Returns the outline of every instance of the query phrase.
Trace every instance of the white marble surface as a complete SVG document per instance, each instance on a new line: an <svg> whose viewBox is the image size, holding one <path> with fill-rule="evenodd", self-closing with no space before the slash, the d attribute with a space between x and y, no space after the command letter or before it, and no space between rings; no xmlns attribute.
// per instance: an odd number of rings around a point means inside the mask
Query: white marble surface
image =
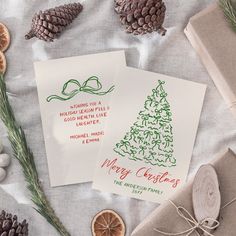
<svg viewBox="0 0 236 236"><path fill-rule="evenodd" d="M190 175L194 173L201 164L211 160L219 150L229 147L236 151L236 123L198 57L183 34L183 30L190 17L208 5L213 0L202 0L180 1L166 0L167 8L167 17L164 25L168 30L167 36L162 37L155 33L146 36L140 37L125 34L122 30L117 16L113 10L113 0L83 0L84 11L62 35L60 39L50 44L34 39L25 42L24 35L30 27L31 18L35 11L73 1L59 0L38 1L34 0L1 0L0 9L0 22L4 22L10 28L12 39L11 47L6 54L8 62L8 71L5 78L9 92L15 95L9 98L17 118L27 135L28 142L34 153L39 175L46 193L56 211L73 236L86 236L91 235L90 224L93 216L102 209L107 208L115 209L123 216L127 226L127 235L158 205L149 202L141 201L115 195L102 193L91 190L91 184L76 185L56 188L50 188L40 114L33 68L33 61L87 54L116 49L126 49L127 64L131 66L207 84L208 88L190 168ZM30 235L48 235L53 236L57 234L53 228L40 216L32 209L27 194L21 169L17 161L14 158L8 172L8 177L0 186L0 208L18 214L22 219L26 218L30 224ZM11 149L7 139L6 131L0 122L0 135L5 146L5 152L11 154Z"/></svg>

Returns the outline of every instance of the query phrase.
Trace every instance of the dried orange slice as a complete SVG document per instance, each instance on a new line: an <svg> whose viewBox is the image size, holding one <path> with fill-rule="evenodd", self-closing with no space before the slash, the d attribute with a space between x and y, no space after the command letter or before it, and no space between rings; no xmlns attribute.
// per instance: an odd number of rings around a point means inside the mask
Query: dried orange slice
<svg viewBox="0 0 236 236"><path fill-rule="evenodd" d="M0 51L0 74L4 74L6 70L6 59L4 54Z"/></svg>
<svg viewBox="0 0 236 236"><path fill-rule="evenodd" d="M9 32L7 28L4 24L0 23L0 51L4 52L9 47L10 41L10 36Z"/></svg>
<svg viewBox="0 0 236 236"><path fill-rule="evenodd" d="M104 210L100 212L94 217L94 218L92 222L92 230L93 236L124 236L125 234L125 225L121 217L115 212L111 210Z"/></svg>

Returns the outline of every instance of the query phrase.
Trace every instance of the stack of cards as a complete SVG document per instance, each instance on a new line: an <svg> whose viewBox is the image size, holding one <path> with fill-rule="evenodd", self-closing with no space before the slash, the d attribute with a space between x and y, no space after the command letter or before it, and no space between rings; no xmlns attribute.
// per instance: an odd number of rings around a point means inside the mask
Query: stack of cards
<svg viewBox="0 0 236 236"><path fill-rule="evenodd" d="M105 53L53 60L35 63L35 68L48 163L51 186L58 186L93 181L93 188L96 189L159 203L167 199L184 184L187 175L206 89L205 85L126 67L124 50Z"/></svg>

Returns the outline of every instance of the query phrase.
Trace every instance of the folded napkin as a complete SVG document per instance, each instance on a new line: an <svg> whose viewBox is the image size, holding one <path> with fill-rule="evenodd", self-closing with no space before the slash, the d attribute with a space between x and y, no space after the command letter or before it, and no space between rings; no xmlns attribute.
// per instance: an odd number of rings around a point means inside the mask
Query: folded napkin
<svg viewBox="0 0 236 236"><path fill-rule="evenodd" d="M170 201L167 201L159 207L150 215L133 231L132 236L163 236L163 234L159 233L154 230L155 228L162 231L172 233L178 233L187 230L191 227L187 221L180 217L176 209ZM231 201L236 198L236 155L230 148L227 152L221 153L211 164L214 166L218 176L220 186L221 196L221 205L224 206ZM219 219L220 225L217 229L211 232L212 235L217 236L236 236L236 223L235 219L236 215L236 202L233 202L226 207L221 210ZM171 201L178 207L184 207L193 217L194 215L192 201L192 191L193 179L180 191L172 197ZM199 236L195 230L190 236ZM189 234L186 233L181 235L185 236Z"/></svg>

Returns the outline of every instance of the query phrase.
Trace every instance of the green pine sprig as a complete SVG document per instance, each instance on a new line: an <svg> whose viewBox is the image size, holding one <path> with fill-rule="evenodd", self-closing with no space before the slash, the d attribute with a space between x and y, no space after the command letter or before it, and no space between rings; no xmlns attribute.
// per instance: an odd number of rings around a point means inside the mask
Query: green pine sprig
<svg viewBox="0 0 236 236"><path fill-rule="evenodd" d="M223 11L227 19L231 25L234 31L236 32L236 10L233 5L232 2L232 0L219 0L219 4Z"/></svg>
<svg viewBox="0 0 236 236"><path fill-rule="evenodd" d="M35 210L40 214L63 236L70 236L66 229L63 225L60 220L56 215L47 198L40 184L36 167L33 154L27 144L26 138L23 130L17 123L6 92L6 86L3 75L0 75L0 118L6 127L8 132L8 137L11 144L13 150L14 156L19 162L22 167L27 186L31 194L31 199L36 206Z"/></svg>

